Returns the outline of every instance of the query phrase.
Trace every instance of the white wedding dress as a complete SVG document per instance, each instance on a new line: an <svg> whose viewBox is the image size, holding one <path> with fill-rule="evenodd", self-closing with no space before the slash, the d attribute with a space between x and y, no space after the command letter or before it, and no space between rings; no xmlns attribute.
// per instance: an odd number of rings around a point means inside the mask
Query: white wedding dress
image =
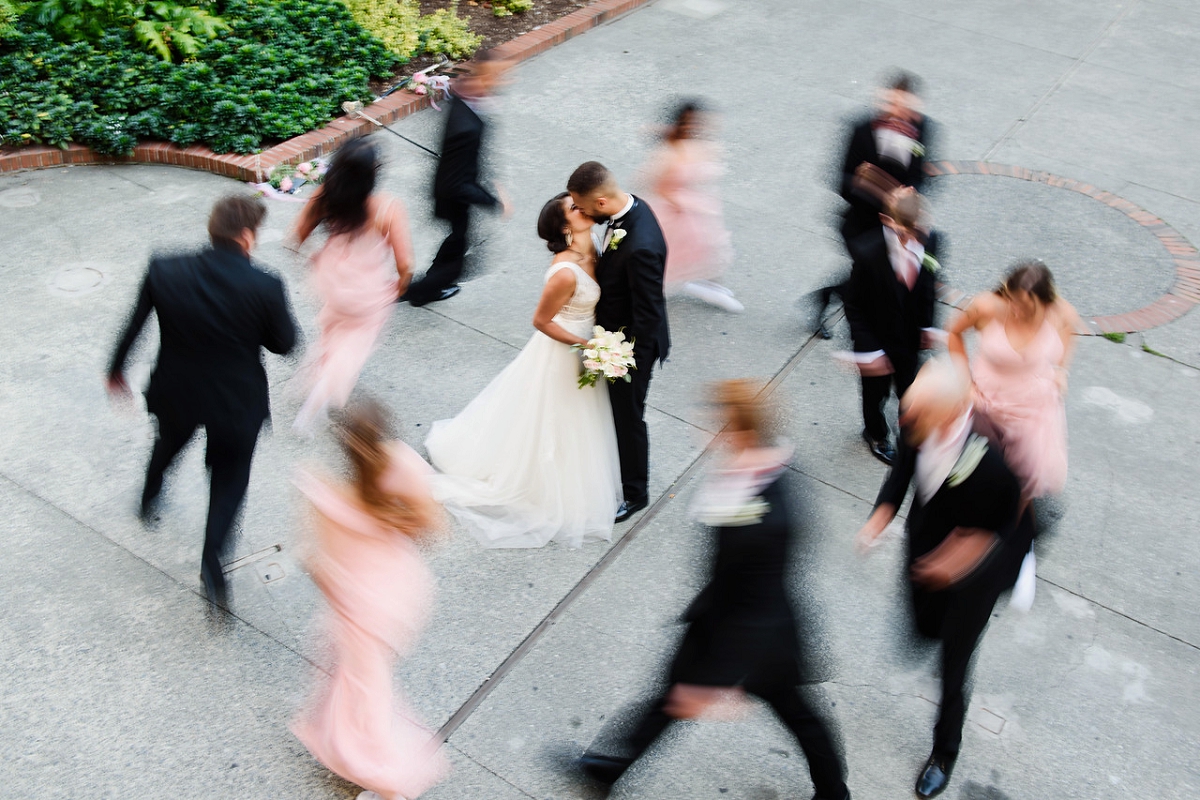
<svg viewBox="0 0 1200 800"><path fill-rule="evenodd" d="M430 481L434 496L483 546L499 548L540 547L553 540L573 548L587 541L611 539L615 513L622 499L618 451L607 388L601 380L595 386L579 388L580 358L570 347L537 331L518 355L455 419L436 421L425 443L431 462L440 472ZM553 319L562 327L583 338L590 338L601 289L580 266L565 260L550 266L545 280L563 268L574 271L577 286L570 300Z"/></svg>

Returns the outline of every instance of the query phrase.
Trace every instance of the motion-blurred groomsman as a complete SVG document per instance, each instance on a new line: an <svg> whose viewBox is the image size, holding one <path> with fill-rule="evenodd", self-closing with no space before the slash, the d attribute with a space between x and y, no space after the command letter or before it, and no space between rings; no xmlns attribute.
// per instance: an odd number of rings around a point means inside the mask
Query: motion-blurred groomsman
<svg viewBox="0 0 1200 800"><path fill-rule="evenodd" d="M490 51L476 55L468 73L454 80L440 158L435 174L433 191L435 216L449 223L451 229L423 278L412 283L402 299L416 307L451 298L460 291L459 280L463 272L473 205L498 210L507 217L512 209L502 189L489 190L480 180L480 160L487 127L487 120L493 109L495 92L503 83L511 64Z"/></svg>
<svg viewBox="0 0 1200 800"><path fill-rule="evenodd" d="M911 483L915 492L906 523L911 600L918 633L942 642L942 700L931 753L915 786L918 797L933 797L945 789L960 748L967 703L965 686L973 653L983 633L999 593L1011 585L1031 539L1032 525L1018 523L1021 487L994 444L975 430L972 412L970 376L944 357L925 364L901 401L904 434L896 462L879 493L872 516L858 534L860 545L870 545L896 516Z"/></svg>
<svg viewBox="0 0 1200 800"><path fill-rule="evenodd" d="M902 71L879 90L876 113L858 121L852 127L840 173L838 192L847 205L842 215L839 231L848 249L852 240L877 226L887 196L898 187L905 186L921 191L926 177L924 170L934 126L922 112L917 90L918 78ZM831 334L822 322L824 312L835 293L844 297L846 286L844 282L819 289L817 328L822 338L830 338Z"/></svg>
<svg viewBox="0 0 1200 800"><path fill-rule="evenodd" d="M114 353L108 373L108 389L113 395L127 395L130 391L123 372L128 353L153 310L157 315L161 346L146 394L147 410L157 418L157 436L148 465L139 514L145 520L154 516L165 471L200 426L205 426L207 439L206 463L210 472L210 497L201 572L206 594L214 603L225 603L226 585L221 566L229 531L241 507L248 484L252 456L261 426L269 416L268 385L259 349L288 354L297 338L281 280L254 267L249 259L266 209L259 199L231 195L216 202L207 224L212 246L196 254L151 259L132 315Z"/></svg>
<svg viewBox="0 0 1200 800"><path fill-rule="evenodd" d="M923 206L921 197L909 187L899 187L889 196L874 228L849 242L854 267L844 295L846 316L850 325L855 357L861 376L863 435L872 454L889 465L896 457L882 409L893 385L897 398L901 398L917 373L920 350L932 347L938 331L934 328L935 284L939 238L937 232L920 228Z"/></svg>

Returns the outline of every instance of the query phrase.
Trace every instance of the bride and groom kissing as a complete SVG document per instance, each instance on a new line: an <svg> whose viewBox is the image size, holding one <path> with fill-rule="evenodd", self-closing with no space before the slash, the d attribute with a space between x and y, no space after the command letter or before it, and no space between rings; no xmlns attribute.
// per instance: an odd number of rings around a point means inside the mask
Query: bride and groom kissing
<svg viewBox="0 0 1200 800"><path fill-rule="evenodd" d="M614 522L622 522L648 505L648 435L643 413L654 363L665 361L670 344L663 290L666 244L657 220L646 202L621 190L613 174L601 164L591 160L579 166L568 179L567 190L548 201L538 217L537 232L554 254L533 319L536 332L519 354L453 419L435 422L425 444L430 460L440 473L432 479L433 494L477 540L489 547L539 547L552 540L574 548L586 541L610 540ZM634 344L635 367L628 381L579 386L580 360L573 346L586 345L596 324L608 331L623 331ZM600 235L593 231L597 224L605 225Z"/></svg>

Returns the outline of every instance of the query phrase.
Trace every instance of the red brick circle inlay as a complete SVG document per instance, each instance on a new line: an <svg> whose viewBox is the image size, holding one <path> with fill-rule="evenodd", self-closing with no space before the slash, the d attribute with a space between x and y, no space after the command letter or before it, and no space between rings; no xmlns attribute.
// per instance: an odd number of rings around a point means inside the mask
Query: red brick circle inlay
<svg viewBox="0 0 1200 800"><path fill-rule="evenodd" d="M1143 308L1126 313L1085 318L1086 330L1080 330L1080 334L1095 335L1107 333L1144 331L1175 320L1200 303L1200 252L1178 232L1158 217L1123 198L1085 183L1046 172L988 162L940 161L925 165L926 174L932 177L959 174L989 175L1015 178L1071 190L1092 198L1125 214L1158 238L1175 265L1176 280L1169 292ZM958 307L967 297L963 292L944 285L939 290L940 300Z"/></svg>

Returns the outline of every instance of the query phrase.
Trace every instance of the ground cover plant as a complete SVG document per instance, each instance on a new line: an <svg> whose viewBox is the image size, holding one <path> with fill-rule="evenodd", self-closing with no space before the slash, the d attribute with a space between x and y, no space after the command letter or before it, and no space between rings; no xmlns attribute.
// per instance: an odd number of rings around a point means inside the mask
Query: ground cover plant
<svg viewBox="0 0 1200 800"><path fill-rule="evenodd" d="M398 65L417 53L444 52L465 57L479 42L451 18L454 12L417 16L417 31L407 55L397 46L390 49L355 20L350 8L338 0L217 0L202 7L160 2L139 4L134 0L45 0L20 9L20 14L0 37L0 137L4 145L84 143L105 154L127 154L142 139L170 141L180 145L204 143L217 152L247 153L328 123L345 100L371 101L370 81L391 79ZM182 31L169 23L186 17L199 22Z"/></svg>

